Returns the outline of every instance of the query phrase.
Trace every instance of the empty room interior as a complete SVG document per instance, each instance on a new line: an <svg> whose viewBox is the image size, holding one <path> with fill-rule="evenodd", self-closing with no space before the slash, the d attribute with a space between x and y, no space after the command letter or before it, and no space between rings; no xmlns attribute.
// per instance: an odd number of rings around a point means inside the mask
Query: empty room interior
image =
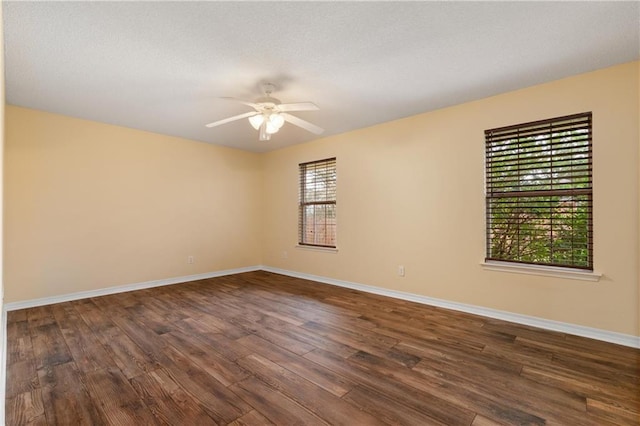
<svg viewBox="0 0 640 426"><path fill-rule="evenodd" d="M640 2L76 2L2 1L1 75L2 181L0 372L1 417L7 425L640 425Z"/></svg>

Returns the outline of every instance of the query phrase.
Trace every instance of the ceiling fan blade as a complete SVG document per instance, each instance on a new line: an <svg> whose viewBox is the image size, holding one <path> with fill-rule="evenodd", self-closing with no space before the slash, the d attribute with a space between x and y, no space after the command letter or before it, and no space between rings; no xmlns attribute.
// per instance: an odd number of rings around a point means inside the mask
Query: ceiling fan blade
<svg viewBox="0 0 640 426"><path fill-rule="evenodd" d="M281 104L277 105L277 109L284 112L287 111L302 111L319 110L318 106L311 102L301 102L299 103L291 103Z"/></svg>
<svg viewBox="0 0 640 426"><path fill-rule="evenodd" d="M254 111L250 111L252 112L249 112L234 116L207 124L204 126L209 128L217 126L245 118L253 116L258 114L258 112Z"/></svg>
<svg viewBox="0 0 640 426"><path fill-rule="evenodd" d="M302 128L312 133L317 134L321 134L325 130L309 122L287 113L282 113L281 116L288 122L292 124Z"/></svg>
<svg viewBox="0 0 640 426"><path fill-rule="evenodd" d="M221 99L229 100L237 102L251 107L255 109L258 109L259 107L260 106L255 103L254 103L231 97L222 97Z"/></svg>

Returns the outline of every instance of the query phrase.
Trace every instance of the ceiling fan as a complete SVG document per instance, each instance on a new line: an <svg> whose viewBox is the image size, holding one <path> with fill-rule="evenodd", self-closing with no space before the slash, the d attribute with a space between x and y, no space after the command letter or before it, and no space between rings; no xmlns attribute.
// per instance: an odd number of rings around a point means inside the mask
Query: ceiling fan
<svg viewBox="0 0 640 426"><path fill-rule="evenodd" d="M288 112L318 110L318 106L311 102L289 103L282 104L277 98L270 97L276 87L270 83L266 83L263 87L265 96L257 99L253 102L248 102L243 100L232 98L222 98L242 103L242 104L252 107L254 111L241 114L207 124L205 126L211 128L247 117L252 127L259 131L259 141L265 141L270 140L272 134L277 133L286 121L292 124L315 134L320 134L324 132L324 129L288 113Z"/></svg>

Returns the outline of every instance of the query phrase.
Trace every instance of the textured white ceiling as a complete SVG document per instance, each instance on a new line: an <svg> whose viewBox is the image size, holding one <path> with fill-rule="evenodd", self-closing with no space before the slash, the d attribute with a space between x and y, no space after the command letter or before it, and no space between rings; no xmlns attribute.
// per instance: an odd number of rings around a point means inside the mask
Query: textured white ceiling
<svg viewBox="0 0 640 426"><path fill-rule="evenodd" d="M294 113L326 129L325 135L336 134L640 58L640 2L4 2L6 93L8 103L112 124L260 152L311 140L317 137L288 124L268 142L258 142L258 134L245 119L209 130L204 124L250 110L245 106L218 98L228 96L252 100L259 96L259 82L270 81L280 88L274 95L284 102L313 101L321 110Z"/></svg>

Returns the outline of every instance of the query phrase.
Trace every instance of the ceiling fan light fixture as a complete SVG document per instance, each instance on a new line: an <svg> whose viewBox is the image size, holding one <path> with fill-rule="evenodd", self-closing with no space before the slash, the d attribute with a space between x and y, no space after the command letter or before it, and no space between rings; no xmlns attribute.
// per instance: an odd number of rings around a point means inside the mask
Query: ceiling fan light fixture
<svg viewBox="0 0 640 426"><path fill-rule="evenodd" d="M254 129L259 130L264 121L264 117L262 114L258 114L248 118L249 121L251 125Z"/></svg>
<svg viewBox="0 0 640 426"><path fill-rule="evenodd" d="M271 135L272 134L267 131L267 123L263 122L259 129L259 140L262 141L266 141L270 140Z"/></svg>
<svg viewBox="0 0 640 426"><path fill-rule="evenodd" d="M269 122L278 129L280 129L283 125L285 121L283 117L278 113L272 113L269 117Z"/></svg>
<svg viewBox="0 0 640 426"><path fill-rule="evenodd" d="M279 127L274 124L271 120L266 120L265 123L265 128L267 133L272 134L276 133L279 131Z"/></svg>

